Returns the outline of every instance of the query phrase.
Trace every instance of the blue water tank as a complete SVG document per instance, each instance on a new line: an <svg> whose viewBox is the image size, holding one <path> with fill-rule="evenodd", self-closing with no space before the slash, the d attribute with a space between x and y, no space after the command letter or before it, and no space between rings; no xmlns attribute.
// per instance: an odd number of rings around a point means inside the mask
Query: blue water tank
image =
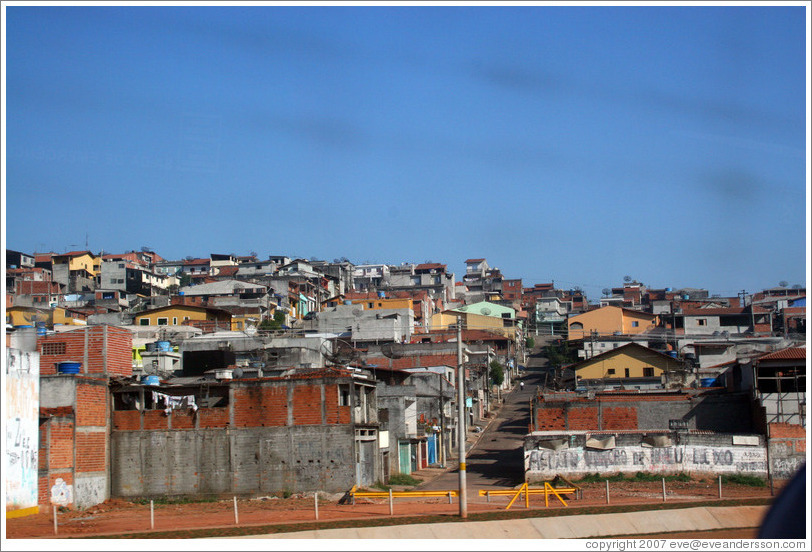
<svg viewBox="0 0 812 552"><path fill-rule="evenodd" d="M673 350L669 351L668 350L668 355L676 359L678 356L678 352Z"/></svg>
<svg viewBox="0 0 812 552"><path fill-rule="evenodd" d="M703 387L714 387L716 382L716 378L700 378L700 386Z"/></svg>
<svg viewBox="0 0 812 552"><path fill-rule="evenodd" d="M160 380L158 376L154 375L148 375L142 377L142 382L146 385L156 386L160 385Z"/></svg>
<svg viewBox="0 0 812 552"><path fill-rule="evenodd" d="M384 291L379 291L378 293L378 297L381 298L385 298L386 296Z"/></svg>
<svg viewBox="0 0 812 552"><path fill-rule="evenodd" d="M168 352L171 351L171 345L170 341L166 341L160 340L155 342L158 351Z"/></svg>
<svg viewBox="0 0 812 552"><path fill-rule="evenodd" d="M63 374L79 374L81 367L81 362L60 362L57 366L58 373Z"/></svg>
<svg viewBox="0 0 812 552"><path fill-rule="evenodd" d="M45 322L37 322L36 326L37 330L36 332L38 336L42 336L47 335L47 329L45 325Z"/></svg>

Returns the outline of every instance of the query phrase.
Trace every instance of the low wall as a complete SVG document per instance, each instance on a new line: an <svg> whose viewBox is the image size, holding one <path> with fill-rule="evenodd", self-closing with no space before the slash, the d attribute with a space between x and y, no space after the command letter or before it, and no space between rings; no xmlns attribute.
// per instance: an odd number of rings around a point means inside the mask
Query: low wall
<svg viewBox="0 0 812 552"><path fill-rule="evenodd" d="M537 432L526 436L524 455L526 481L532 482L551 479L557 475L576 477L592 474L637 473L675 474L682 473L719 475L724 474L744 474L767 478L767 453L764 438L757 435L703 434L699 435L670 433L601 434Z"/></svg>
<svg viewBox="0 0 812 552"><path fill-rule="evenodd" d="M251 495L284 491L299 492L310 491L343 492L356 484L353 426L338 426L228 429L189 430L113 431L112 436L112 495L120 497L176 495Z"/></svg>

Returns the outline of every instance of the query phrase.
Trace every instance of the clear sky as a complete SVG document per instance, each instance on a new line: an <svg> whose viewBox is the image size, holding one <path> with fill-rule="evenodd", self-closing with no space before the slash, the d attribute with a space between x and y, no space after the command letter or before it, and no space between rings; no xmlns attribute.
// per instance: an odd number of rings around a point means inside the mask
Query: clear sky
<svg viewBox="0 0 812 552"><path fill-rule="evenodd" d="M114 253L147 247L169 259L225 253L349 259L355 263L443 262L461 279L466 258L485 258L508 278L523 278L525 286L554 280L560 287L581 286L592 300L628 275L652 287L700 287L729 297L776 285L807 284L808 219L807 92L808 4L786 6L417 6L93 6L5 6L5 246L22 252L86 249Z"/></svg>

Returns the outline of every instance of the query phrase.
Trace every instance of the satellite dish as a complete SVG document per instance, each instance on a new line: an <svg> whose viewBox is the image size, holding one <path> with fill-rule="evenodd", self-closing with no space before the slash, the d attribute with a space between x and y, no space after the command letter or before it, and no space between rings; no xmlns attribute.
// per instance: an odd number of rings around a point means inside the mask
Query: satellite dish
<svg viewBox="0 0 812 552"><path fill-rule="evenodd" d="M243 372L242 368L238 367L234 369L232 373L233 377L238 379L242 377L243 376Z"/></svg>
<svg viewBox="0 0 812 552"><path fill-rule="evenodd" d="M481 309L481 313L485 315L490 315L491 313L491 309L488 307L484 307Z"/></svg>
<svg viewBox="0 0 812 552"><path fill-rule="evenodd" d="M357 317L361 316L363 309L355 308L351 311L353 315Z"/></svg>

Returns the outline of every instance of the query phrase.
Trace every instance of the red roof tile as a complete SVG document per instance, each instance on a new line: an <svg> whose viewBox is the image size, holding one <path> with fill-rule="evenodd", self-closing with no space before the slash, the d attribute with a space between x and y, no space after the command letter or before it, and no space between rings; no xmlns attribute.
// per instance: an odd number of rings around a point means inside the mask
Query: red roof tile
<svg viewBox="0 0 812 552"><path fill-rule="evenodd" d="M802 360L806 359L806 347L792 347L790 348L784 349L767 354L758 358L758 361L769 360Z"/></svg>
<svg viewBox="0 0 812 552"><path fill-rule="evenodd" d="M466 265L468 263L476 263L481 262L486 260L483 258L479 258L481 259L469 259L465 261Z"/></svg>

